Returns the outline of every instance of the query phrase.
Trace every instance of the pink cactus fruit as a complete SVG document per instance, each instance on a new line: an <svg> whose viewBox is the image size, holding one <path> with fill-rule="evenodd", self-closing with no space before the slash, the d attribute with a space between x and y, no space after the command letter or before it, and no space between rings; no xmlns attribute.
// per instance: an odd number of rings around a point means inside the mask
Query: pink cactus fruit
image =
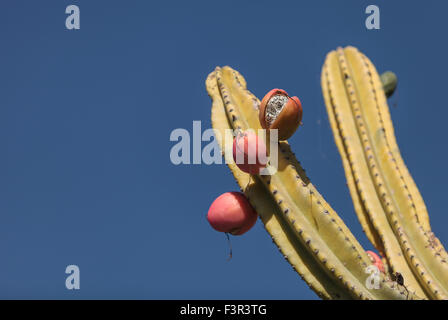
<svg viewBox="0 0 448 320"><path fill-rule="evenodd" d="M383 263L381 259L377 254L372 251L366 251L373 265L374 265L381 271L379 272L385 273L385 271Z"/></svg>
<svg viewBox="0 0 448 320"><path fill-rule="evenodd" d="M239 192L227 192L216 198L210 207L207 216L208 221L213 228L218 231L232 234L233 235L242 235L252 228L256 222L257 218L257 214L243 194Z"/></svg>
<svg viewBox="0 0 448 320"><path fill-rule="evenodd" d="M233 158L237 166L244 172L251 174L259 174L262 169L266 167L267 158L266 146L262 138L258 137L253 131L249 130L244 132L239 133L234 139L233 144Z"/></svg>

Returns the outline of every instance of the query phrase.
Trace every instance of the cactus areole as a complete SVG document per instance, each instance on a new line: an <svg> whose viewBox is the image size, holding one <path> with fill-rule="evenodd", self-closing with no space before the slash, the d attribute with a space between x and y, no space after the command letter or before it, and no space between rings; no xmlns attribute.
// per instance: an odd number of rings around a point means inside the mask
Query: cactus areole
<svg viewBox="0 0 448 320"><path fill-rule="evenodd" d="M266 94L262 100L259 111L259 118L261 126L265 129L278 129L278 136L279 140L285 140L291 137L297 129L302 119L302 108L300 100L296 97L290 97L283 89L273 89Z"/></svg>
<svg viewBox="0 0 448 320"><path fill-rule="evenodd" d="M257 214L244 195L239 192L227 192L216 198L210 207L208 213L207 218L211 226L217 231L229 233L233 235L242 235L252 228L257 219Z"/></svg>

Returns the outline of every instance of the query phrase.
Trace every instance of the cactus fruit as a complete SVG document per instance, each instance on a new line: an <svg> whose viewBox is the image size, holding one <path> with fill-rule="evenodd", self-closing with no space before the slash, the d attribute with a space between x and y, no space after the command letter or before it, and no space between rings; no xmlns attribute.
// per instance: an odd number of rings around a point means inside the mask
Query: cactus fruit
<svg viewBox="0 0 448 320"><path fill-rule="evenodd" d="M283 89L273 89L268 92L262 100L259 109L259 118L261 126L265 129L278 129L278 140L286 140L290 138L298 128L302 118L302 108L300 100L296 97L290 97Z"/></svg>
<svg viewBox="0 0 448 320"><path fill-rule="evenodd" d="M257 214L243 194L239 192L227 192L216 198L210 207L207 216L208 221L213 228L218 231L232 234L233 235L242 235L252 228L256 222L257 218Z"/></svg>
<svg viewBox="0 0 448 320"><path fill-rule="evenodd" d="M398 80L396 74L390 71L385 71L387 72L382 73L380 77L386 97L388 98L393 95L396 89Z"/></svg>
<svg viewBox="0 0 448 320"><path fill-rule="evenodd" d="M381 259L377 254L372 251L366 251L366 252L371 260L372 264L376 266L380 272L385 273L385 269L383 263Z"/></svg>
<svg viewBox="0 0 448 320"><path fill-rule="evenodd" d="M258 137L253 131L246 131L244 132L239 132L234 139L233 144L233 158L238 167L244 172L251 174L259 174L262 169L266 167L267 161L267 153L266 146L262 138Z"/></svg>
<svg viewBox="0 0 448 320"><path fill-rule="evenodd" d="M267 231L287 261L318 296L324 299L446 299L448 295L448 255L431 230L428 215L422 198L401 157L395 138L386 99L385 89L375 68L368 58L352 47L329 52L322 70L322 90L335 141L341 156L350 192L358 218L367 236L384 259L365 251L344 223L313 185L293 153L287 141L278 141L278 170L271 175L250 175L240 170L234 162L226 162L247 198L260 217ZM259 130L264 123L259 118L261 103L247 88L246 80L236 71L228 67L217 67L206 79L206 88L212 100L212 127L223 137L226 130ZM379 287L369 285L367 269L373 263L379 266L381 260L384 271L377 274ZM222 150L228 149L222 138L218 142ZM402 284L395 282L398 273Z"/></svg>

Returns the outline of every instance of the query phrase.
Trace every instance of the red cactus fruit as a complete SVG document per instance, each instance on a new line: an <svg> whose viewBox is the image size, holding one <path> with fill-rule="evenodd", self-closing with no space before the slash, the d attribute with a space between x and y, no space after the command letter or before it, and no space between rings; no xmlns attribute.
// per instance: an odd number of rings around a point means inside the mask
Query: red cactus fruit
<svg viewBox="0 0 448 320"><path fill-rule="evenodd" d="M302 114L303 112L301 103L297 96L291 97L283 89L273 89L266 94L262 100L259 110L259 118L261 126L265 129L278 129L278 140L285 140L291 137L297 129L302 119Z"/></svg>
<svg viewBox="0 0 448 320"><path fill-rule="evenodd" d="M380 257L375 253L371 251L366 251L373 265L374 265L381 271L379 272L385 273L385 271L383 263Z"/></svg>
<svg viewBox="0 0 448 320"><path fill-rule="evenodd" d="M242 235L252 228L257 219L257 214L243 194L239 192L227 192L216 198L210 207L207 216L207 218L211 226L217 231L229 233L233 235Z"/></svg>
<svg viewBox="0 0 448 320"><path fill-rule="evenodd" d="M266 146L263 140L251 131L240 132L234 139L233 144L233 158L237 166L244 172L251 174L259 174L262 169L266 167L267 159L266 154Z"/></svg>

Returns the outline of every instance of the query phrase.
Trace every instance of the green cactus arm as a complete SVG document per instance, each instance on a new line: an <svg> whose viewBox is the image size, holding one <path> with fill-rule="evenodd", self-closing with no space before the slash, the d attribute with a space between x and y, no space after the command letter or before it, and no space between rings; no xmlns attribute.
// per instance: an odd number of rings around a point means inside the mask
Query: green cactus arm
<svg viewBox="0 0 448 320"><path fill-rule="evenodd" d="M371 262L362 248L342 221L321 196L309 181L300 165L290 150L289 145L285 142L280 143L279 166L277 173L271 176L261 176L253 177L253 181L261 183L270 196L271 205L276 206L276 215L270 214L277 218L277 225L288 226L292 231L293 238L297 240L302 246L308 253L315 266L308 271L321 283L320 288L325 287L328 280L323 281L321 276L316 276L317 272L324 274L335 287L343 289L344 297L348 295L353 298L374 299L399 299L414 298L413 294L409 295L402 290L395 289L382 277L381 289L367 289L365 285L366 274L365 269ZM214 109L218 104L225 109L228 124L233 129L245 130L249 128L256 129L260 128L258 121L258 107L259 101L247 90L245 81L237 72L228 67L216 69L211 77L216 81L215 90L207 86L209 93L213 100ZM258 211L264 207L256 204L265 195L248 196ZM248 179L237 179L241 187L248 183ZM213 127L218 128L218 122L213 121ZM303 261L297 259L298 264L303 264ZM327 291L327 297L333 295ZM297 250L297 242L293 244Z"/></svg>
<svg viewBox="0 0 448 320"><path fill-rule="evenodd" d="M323 68L322 82L326 82L325 91L327 110L335 115L337 125L331 125L335 136L342 137L344 147L339 149L341 156L349 161L350 169L345 168L346 176L351 176L355 181L355 185L349 186L357 192L365 206L368 218L382 241L386 256L392 270L400 272L411 289L420 295L423 290L428 297L443 299L447 297L446 283L448 275L444 261L429 244L429 221L422 200L401 158L395 139L384 92L379 76L370 61L355 48L347 47L329 53Z"/></svg>

